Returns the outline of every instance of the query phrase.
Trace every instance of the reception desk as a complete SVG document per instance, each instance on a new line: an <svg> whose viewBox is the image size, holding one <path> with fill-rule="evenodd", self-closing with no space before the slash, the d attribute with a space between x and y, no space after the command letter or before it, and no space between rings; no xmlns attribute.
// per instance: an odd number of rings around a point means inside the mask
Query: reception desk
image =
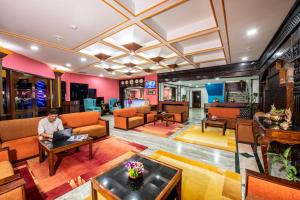
<svg viewBox="0 0 300 200"><path fill-rule="evenodd" d="M164 110L165 112L165 107L168 105L183 106L189 106L189 102L185 101L186 102L182 102L168 101L160 101L159 104L159 111L163 112Z"/></svg>
<svg viewBox="0 0 300 200"><path fill-rule="evenodd" d="M133 107L139 107L145 105L145 100L143 99L132 99L132 104L130 105L129 106L128 99L125 99L123 103L124 103L124 107L126 108Z"/></svg>

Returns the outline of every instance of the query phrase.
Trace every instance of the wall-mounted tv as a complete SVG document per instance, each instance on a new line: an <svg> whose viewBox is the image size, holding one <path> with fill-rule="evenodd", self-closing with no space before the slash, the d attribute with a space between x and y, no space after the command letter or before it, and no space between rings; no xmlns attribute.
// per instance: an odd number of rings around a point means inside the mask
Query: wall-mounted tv
<svg viewBox="0 0 300 200"><path fill-rule="evenodd" d="M154 80L150 80L152 81L145 81L145 88L148 89L156 89L156 81Z"/></svg>

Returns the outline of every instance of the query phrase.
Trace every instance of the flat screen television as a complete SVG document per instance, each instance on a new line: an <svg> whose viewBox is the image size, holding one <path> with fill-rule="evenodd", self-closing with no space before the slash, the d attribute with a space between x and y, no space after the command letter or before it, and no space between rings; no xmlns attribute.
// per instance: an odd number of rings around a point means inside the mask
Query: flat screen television
<svg viewBox="0 0 300 200"><path fill-rule="evenodd" d="M155 89L156 87L156 81L154 80L150 80L152 81L145 81L145 88L148 89Z"/></svg>
<svg viewBox="0 0 300 200"><path fill-rule="evenodd" d="M83 105L83 99L87 98L88 96L88 84L72 83L70 85L71 101L74 101L79 100L81 105Z"/></svg>

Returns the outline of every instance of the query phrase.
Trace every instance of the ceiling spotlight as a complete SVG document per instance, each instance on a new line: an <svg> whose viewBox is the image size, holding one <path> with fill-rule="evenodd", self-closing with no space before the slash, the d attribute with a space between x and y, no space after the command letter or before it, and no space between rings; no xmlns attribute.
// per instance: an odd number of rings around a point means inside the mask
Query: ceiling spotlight
<svg viewBox="0 0 300 200"><path fill-rule="evenodd" d="M220 80L220 78L218 77L216 78L214 79L216 80Z"/></svg>
<svg viewBox="0 0 300 200"><path fill-rule="evenodd" d="M70 67L73 66L69 63L66 63L65 65L66 67Z"/></svg>
<svg viewBox="0 0 300 200"><path fill-rule="evenodd" d="M59 41L63 40L64 38L62 36L58 35L54 35L54 38Z"/></svg>
<svg viewBox="0 0 300 200"><path fill-rule="evenodd" d="M241 60L243 61L247 61L248 59L248 57L242 57Z"/></svg>
<svg viewBox="0 0 300 200"><path fill-rule="evenodd" d="M88 60L84 57L81 57L80 60L82 62L86 62Z"/></svg>
<svg viewBox="0 0 300 200"><path fill-rule="evenodd" d="M176 69L171 69L172 72L176 71L174 70Z"/></svg>
<svg viewBox="0 0 300 200"><path fill-rule="evenodd" d="M255 29L250 29L246 32L247 36L252 36L257 34L257 29L253 28Z"/></svg>
<svg viewBox="0 0 300 200"><path fill-rule="evenodd" d="M116 75L116 71L115 73L113 70L112 75Z"/></svg>
<svg viewBox="0 0 300 200"><path fill-rule="evenodd" d="M103 77L103 74L98 75L101 77Z"/></svg>
<svg viewBox="0 0 300 200"><path fill-rule="evenodd" d="M70 26L73 31L74 29L74 31L78 29L78 27L76 25L72 25Z"/></svg>
<svg viewBox="0 0 300 200"><path fill-rule="evenodd" d="M31 44L30 49L34 51L38 51L39 49L39 47L35 45L32 45Z"/></svg>

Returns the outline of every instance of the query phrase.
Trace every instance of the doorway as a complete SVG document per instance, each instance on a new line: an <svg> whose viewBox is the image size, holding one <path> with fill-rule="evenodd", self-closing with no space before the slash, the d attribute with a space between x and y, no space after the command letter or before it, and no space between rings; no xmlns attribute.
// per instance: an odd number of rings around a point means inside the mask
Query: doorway
<svg viewBox="0 0 300 200"><path fill-rule="evenodd" d="M192 108L201 108L201 91L193 91L192 94Z"/></svg>

